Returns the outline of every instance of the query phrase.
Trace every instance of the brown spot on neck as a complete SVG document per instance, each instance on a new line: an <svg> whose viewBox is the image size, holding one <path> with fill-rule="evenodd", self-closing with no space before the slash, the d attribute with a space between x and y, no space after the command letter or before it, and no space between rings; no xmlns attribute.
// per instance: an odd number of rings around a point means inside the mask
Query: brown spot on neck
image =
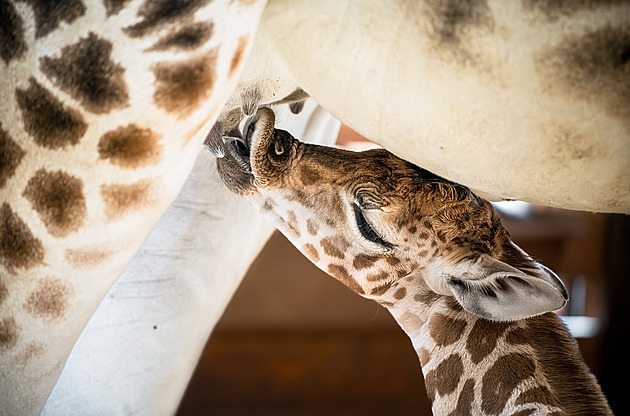
<svg viewBox="0 0 630 416"><path fill-rule="evenodd" d="M23 193L24 198L28 199L33 209L37 211L48 232L55 237L64 237L77 230L83 225L87 211L86 202L83 192L83 184L81 180L62 171L50 172L40 168L29 181Z"/></svg>
<svg viewBox="0 0 630 416"><path fill-rule="evenodd" d="M36 290L31 293L27 299L24 308L33 315L47 321L52 321L61 319L65 314L69 306L69 297L72 289L63 281L57 278L47 277L40 281Z"/></svg>
<svg viewBox="0 0 630 416"><path fill-rule="evenodd" d="M454 343L460 339L467 325L466 321L448 317L440 313L435 313L430 317L429 330L431 336L439 346L446 346Z"/></svg>
<svg viewBox="0 0 630 416"><path fill-rule="evenodd" d="M472 362L476 364L480 362L495 349L498 339L510 328L515 325L511 323L501 322L493 322L480 318L475 323L467 340L466 347L470 355Z"/></svg>
<svg viewBox="0 0 630 416"><path fill-rule="evenodd" d="M389 281L391 282L387 282L384 284L376 287L371 290L370 295L374 296L378 296L382 295L388 291L391 287L393 283L393 282Z"/></svg>
<svg viewBox="0 0 630 416"><path fill-rule="evenodd" d="M376 282L385 280L389 279L391 275L386 271L380 271L382 272L370 274L366 276L366 279L371 282Z"/></svg>
<svg viewBox="0 0 630 416"><path fill-rule="evenodd" d="M328 273L335 278L357 293L362 295L365 293L363 289L359 284L347 271L343 266L336 265L331 263L327 268Z"/></svg>
<svg viewBox="0 0 630 416"><path fill-rule="evenodd" d="M217 77L215 70L218 53L216 48L206 54L181 62L158 63L152 68L156 79L154 98L156 105L170 113L173 113L182 117L187 116L194 111L205 101L210 97Z"/></svg>
<svg viewBox="0 0 630 416"><path fill-rule="evenodd" d="M104 0L103 2L105 6L106 10L106 14L108 17L114 15L118 14L130 0Z"/></svg>
<svg viewBox="0 0 630 416"><path fill-rule="evenodd" d="M14 318L10 317L0 319L0 351L7 350L13 348L17 343L19 336L20 328L17 324Z"/></svg>
<svg viewBox="0 0 630 416"><path fill-rule="evenodd" d="M133 184L114 184L101 186L101 196L105 205L105 214L110 221L116 220L124 215L150 205L154 204L154 199L152 183L149 179L145 179Z"/></svg>
<svg viewBox="0 0 630 416"><path fill-rule="evenodd" d="M319 228L317 224L310 218L308 218L306 223L307 225L307 231L310 235L315 236L317 235Z"/></svg>
<svg viewBox="0 0 630 416"><path fill-rule="evenodd" d="M357 255L356 255L353 261L353 266L356 270L360 270L368 268L372 266L375 262L379 260L379 257L367 255L362 253Z"/></svg>
<svg viewBox="0 0 630 416"><path fill-rule="evenodd" d="M80 113L73 109L65 107L55 96L38 83L32 76L29 80L30 84L26 90L16 89L16 102L20 108L25 131L30 134L38 145L54 150L68 146L76 145L86 132L87 124Z"/></svg>
<svg viewBox="0 0 630 416"><path fill-rule="evenodd" d="M0 122L0 190L4 187L7 181L14 175L17 168L21 162L25 154L25 153L6 131L2 128L2 124Z"/></svg>
<svg viewBox="0 0 630 416"><path fill-rule="evenodd" d="M303 246L302 251L313 263L317 263L319 260L319 254L317 250L312 244L308 243Z"/></svg>
<svg viewBox="0 0 630 416"><path fill-rule="evenodd" d="M461 391L457 400L457 405L455 409L448 415L451 416L472 415L472 404L474 400L474 389L475 383L473 379L467 379Z"/></svg>
<svg viewBox="0 0 630 416"><path fill-rule="evenodd" d="M27 49L26 42L24 36L24 27L22 19L11 2L5 1L0 1L0 58L7 64L14 59L19 59L23 56Z"/></svg>
<svg viewBox="0 0 630 416"><path fill-rule="evenodd" d="M196 11L200 9L207 4L210 0L191 0L169 1L163 1L145 0L138 12L138 16L143 18L141 21L129 27L125 28L125 33L132 37L141 37L158 30L162 29L171 24L180 22L192 19Z"/></svg>
<svg viewBox="0 0 630 416"><path fill-rule="evenodd" d="M401 300L405 298L407 294L407 290L404 286L399 288L398 288L394 294L394 298L398 300Z"/></svg>
<svg viewBox="0 0 630 416"><path fill-rule="evenodd" d="M52 2L36 0L25 0L32 6L35 17L36 38L40 38L45 36L57 29L61 22L71 23L78 18L85 14L86 8L81 0L57 0Z"/></svg>
<svg viewBox="0 0 630 416"><path fill-rule="evenodd" d="M28 227L11 209L7 203L3 203L0 209L0 259L5 268L11 273L14 273L16 268L28 269L43 263L44 256L44 249L40 240L34 237Z"/></svg>
<svg viewBox="0 0 630 416"><path fill-rule="evenodd" d="M8 290L4 283L0 279L0 307L2 304L8 296Z"/></svg>
<svg viewBox="0 0 630 416"><path fill-rule="evenodd" d="M158 142L160 137L150 129L146 128L141 128L134 124L130 124L105 133L100 139L98 145L98 151L101 159L107 159L112 163L121 167L131 169L156 164L159 160L161 152L161 147Z"/></svg>
<svg viewBox="0 0 630 416"><path fill-rule="evenodd" d="M463 363L460 356L457 354L452 354L445 359L433 370L428 373L425 377L425 385L430 401L434 402L436 398L436 394L443 396L452 393L457 388L460 379L464 371Z"/></svg>
<svg viewBox="0 0 630 416"><path fill-rule="evenodd" d="M214 29L214 24L211 22L194 22L177 29L161 38L148 50L152 51L177 50L188 51L197 49L203 45L212 37Z"/></svg>
<svg viewBox="0 0 630 416"><path fill-rule="evenodd" d="M483 376L482 381L482 408L486 413L493 414L500 414L503 410L514 390L522 381L534 375L536 365L532 359L524 354L516 353L512 353L507 355L499 357Z"/></svg>
<svg viewBox="0 0 630 416"><path fill-rule="evenodd" d="M342 237L325 237L320 241L320 245L323 249L324 253L332 257L341 259L345 259L345 251L348 247L347 241Z"/></svg>

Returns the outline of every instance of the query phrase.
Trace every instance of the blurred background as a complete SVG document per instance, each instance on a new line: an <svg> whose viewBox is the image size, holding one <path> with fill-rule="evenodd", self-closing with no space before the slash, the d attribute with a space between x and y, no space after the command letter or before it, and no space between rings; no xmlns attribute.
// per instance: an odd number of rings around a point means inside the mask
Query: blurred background
<svg viewBox="0 0 630 416"><path fill-rule="evenodd" d="M365 300L319 270L301 255L280 233L275 232L250 269L211 337L179 410L178 416L225 415L431 415L418 359L410 341L386 310L374 302ZM630 254L630 217L569 211L515 202L497 205L505 225L516 243L533 257L556 272L564 282L571 295L571 302L560 311L577 340L586 362L598 379L615 413L624 414L628 408L623 402L627 383L619 379L630 370L625 354L628 349L629 314L625 297L630 294L625 263ZM342 125L337 145L358 149L369 147L370 143L348 128Z"/></svg>

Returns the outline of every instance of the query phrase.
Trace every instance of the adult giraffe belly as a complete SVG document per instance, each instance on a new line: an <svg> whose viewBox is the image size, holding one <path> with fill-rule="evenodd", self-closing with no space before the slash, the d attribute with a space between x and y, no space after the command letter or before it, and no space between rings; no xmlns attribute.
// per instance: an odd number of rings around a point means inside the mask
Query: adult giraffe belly
<svg viewBox="0 0 630 416"><path fill-rule="evenodd" d="M602 8L569 10L528 6L526 2L477 2L466 5L447 6L439 2L370 2L350 1L300 2L274 0L266 7L258 36L268 41L273 54L309 94L344 123L398 155L451 180L456 181L493 200L515 199L576 210L630 213L630 88L626 51L630 44L629 5Z"/></svg>

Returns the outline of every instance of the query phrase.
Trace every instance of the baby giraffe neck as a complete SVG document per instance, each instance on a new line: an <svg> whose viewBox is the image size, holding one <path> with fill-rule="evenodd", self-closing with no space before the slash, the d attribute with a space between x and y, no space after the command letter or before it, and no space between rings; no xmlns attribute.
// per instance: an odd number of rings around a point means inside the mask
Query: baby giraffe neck
<svg viewBox="0 0 630 416"><path fill-rule="evenodd" d="M400 300L402 288L393 288L391 303L388 298L382 302L409 336L419 357L434 415L488 414L493 415L503 414L534 415L612 414L599 386L581 358L577 345L555 314L549 313L532 318L511 322L491 322L462 309L453 297L437 295L426 288L415 293L405 287L406 295Z"/></svg>

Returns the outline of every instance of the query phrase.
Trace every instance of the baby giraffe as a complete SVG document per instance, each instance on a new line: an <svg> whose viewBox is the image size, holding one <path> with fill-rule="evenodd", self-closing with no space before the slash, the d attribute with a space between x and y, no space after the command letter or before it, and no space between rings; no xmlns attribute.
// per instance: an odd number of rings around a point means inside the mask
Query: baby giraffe
<svg viewBox="0 0 630 416"><path fill-rule="evenodd" d="M227 188L247 199L269 219L316 265L364 297L374 299L389 310L411 339L422 366L427 391L434 415L603 415L612 414L597 382L582 360L577 345L553 311L565 306L568 296L562 283L552 271L533 260L512 242L491 205L464 187L436 176L381 149L362 152L353 152L301 143L285 131L274 129L275 116L269 108L262 108L245 124L244 137L230 137L207 140L206 145L218 158L218 170Z"/></svg>

